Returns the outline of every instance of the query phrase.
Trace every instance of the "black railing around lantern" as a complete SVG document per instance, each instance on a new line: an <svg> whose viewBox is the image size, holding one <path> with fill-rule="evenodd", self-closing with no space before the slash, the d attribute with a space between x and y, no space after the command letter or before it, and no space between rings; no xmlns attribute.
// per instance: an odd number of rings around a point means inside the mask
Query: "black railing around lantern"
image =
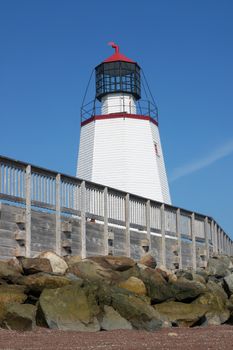
<svg viewBox="0 0 233 350"><path fill-rule="evenodd" d="M158 122L158 109L156 105L152 102L149 100L140 100L135 103L135 107L125 107L125 109L123 104L119 105L111 105L111 108L113 112L108 114L112 114L116 113L115 110L117 110L121 113L130 114L136 114L149 117L157 122ZM94 116L104 114L102 111L102 107L100 103L95 99L81 106L81 123L85 121Z"/></svg>

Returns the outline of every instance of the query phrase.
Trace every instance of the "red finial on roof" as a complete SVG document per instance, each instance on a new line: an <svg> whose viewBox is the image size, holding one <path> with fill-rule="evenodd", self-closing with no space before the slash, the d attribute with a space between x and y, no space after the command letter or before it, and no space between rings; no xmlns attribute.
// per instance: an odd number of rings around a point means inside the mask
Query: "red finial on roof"
<svg viewBox="0 0 233 350"><path fill-rule="evenodd" d="M115 49L115 53L103 61L106 63L108 62L121 61L132 63L137 63L132 60L128 58L124 55L119 52L119 45L118 45L113 42L109 42L108 45Z"/></svg>
<svg viewBox="0 0 233 350"><path fill-rule="evenodd" d="M115 53L119 53L119 48L120 50L119 46L120 45L118 45L113 42L109 42L108 45L115 49Z"/></svg>

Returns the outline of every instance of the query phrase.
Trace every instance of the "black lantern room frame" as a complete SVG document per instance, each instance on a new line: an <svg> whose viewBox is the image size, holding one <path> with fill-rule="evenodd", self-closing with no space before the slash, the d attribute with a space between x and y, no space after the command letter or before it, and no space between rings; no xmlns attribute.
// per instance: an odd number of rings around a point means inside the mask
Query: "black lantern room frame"
<svg viewBox="0 0 233 350"><path fill-rule="evenodd" d="M116 61L111 62L104 62L99 65L95 68L96 74L96 98L101 102L102 97L110 93L128 93L133 95L136 100L140 100L141 96L140 68L137 63L132 62Z"/></svg>

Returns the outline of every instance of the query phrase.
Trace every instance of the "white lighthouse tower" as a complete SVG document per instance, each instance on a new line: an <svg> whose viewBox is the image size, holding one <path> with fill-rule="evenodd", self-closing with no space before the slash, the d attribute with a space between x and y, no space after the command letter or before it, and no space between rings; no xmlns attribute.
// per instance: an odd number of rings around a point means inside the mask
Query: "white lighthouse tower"
<svg viewBox="0 0 233 350"><path fill-rule="evenodd" d="M81 178L161 202L170 204L171 202L158 126L157 109L151 101L142 102L141 97L141 70L139 65L119 52L119 47L113 43L109 43L115 50L114 54L105 60L95 68L96 84L96 94L94 102L90 110L86 104L82 109L81 132L77 171L77 176ZM100 112L97 111L97 103L100 103Z"/></svg>

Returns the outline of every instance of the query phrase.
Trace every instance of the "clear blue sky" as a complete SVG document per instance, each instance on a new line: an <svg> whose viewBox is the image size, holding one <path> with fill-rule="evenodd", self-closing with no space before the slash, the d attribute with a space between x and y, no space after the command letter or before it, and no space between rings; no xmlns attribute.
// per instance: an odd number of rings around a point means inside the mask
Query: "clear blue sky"
<svg viewBox="0 0 233 350"><path fill-rule="evenodd" d="M80 109L82 99L92 68L113 52L105 43L112 41L119 43L123 53L139 62L146 75L160 111L160 129L173 204L213 216L226 231L233 237L233 36L233 0L119 0L115 1L37 0L1 0L0 8L0 154L73 175L75 171L79 139Z"/></svg>

